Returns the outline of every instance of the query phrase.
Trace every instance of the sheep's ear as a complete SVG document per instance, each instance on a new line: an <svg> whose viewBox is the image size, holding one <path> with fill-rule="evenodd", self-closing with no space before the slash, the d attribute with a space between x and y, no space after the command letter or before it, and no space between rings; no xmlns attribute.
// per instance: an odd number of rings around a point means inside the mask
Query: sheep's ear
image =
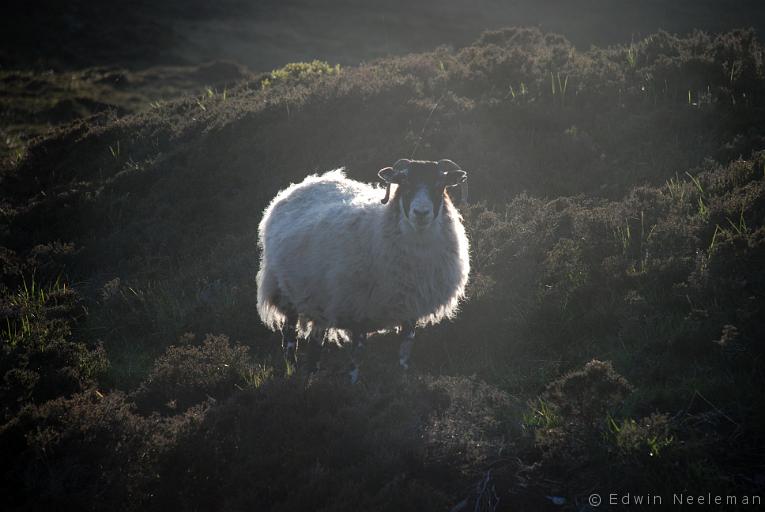
<svg viewBox="0 0 765 512"><path fill-rule="evenodd" d="M467 181L467 173L460 169L452 170L444 172L446 185L450 187L462 184Z"/></svg>

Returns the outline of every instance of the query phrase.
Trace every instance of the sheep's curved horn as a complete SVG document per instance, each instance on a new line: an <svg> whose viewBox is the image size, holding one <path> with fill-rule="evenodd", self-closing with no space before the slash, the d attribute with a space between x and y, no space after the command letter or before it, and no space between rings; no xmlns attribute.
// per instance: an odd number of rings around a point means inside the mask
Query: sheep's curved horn
<svg viewBox="0 0 765 512"><path fill-rule="evenodd" d="M412 161L409 159L399 159L393 166L394 170L402 172L406 172L408 169Z"/></svg>
<svg viewBox="0 0 765 512"><path fill-rule="evenodd" d="M380 203L385 204L389 201L391 188L391 183L398 183L401 177L407 174L409 165L412 161L408 159L400 159L391 167L382 168L378 173L379 178L386 183L386 192L385 196Z"/></svg>
<svg viewBox="0 0 765 512"><path fill-rule="evenodd" d="M467 173L457 164L451 160L447 159L442 159L437 162L438 170L446 174L452 172L459 172L459 181L455 182L451 186L459 184L460 186L460 202L463 204L467 203L468 195Z"/></svg>
<svg viewBox="0 0 765 512"><path fill-rule="evenodd" d="M461 167L450 159L442 159L437 162L438 170L444 172L452 170L461 170Z"/></svg>
<svg viewBox="0 0 765 512"><path fill-rule="evenodd" d="M384 197L381 201L382 204L387 204L388 200L389 202L390 195L391 185L392 184L388 183L386 185L386 192Z"/></svg>

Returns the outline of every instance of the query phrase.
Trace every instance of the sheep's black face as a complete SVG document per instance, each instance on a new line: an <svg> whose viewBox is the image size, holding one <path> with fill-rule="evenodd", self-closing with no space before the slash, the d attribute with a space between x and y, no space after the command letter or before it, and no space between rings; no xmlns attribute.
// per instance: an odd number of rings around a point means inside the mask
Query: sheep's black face
<svg viewBox="0 0 765 512"><path fill-rule="evenodd" d="M446 185L445 177L439 173L435 162L412 162L406 175L399 184L400 190L397 195L400 202L402 211L415 229L426 229L439 214L443 204L443 198Z"/></svg>
<svg viewBox="0 0 765 512"><path fill-rule="evenodd" d="M466 173L450 160L441 160L440 162L400 160L391 168L382 169L378 174L388 184L395 183L399 186L395 196L405 217L415 230L419 231L426 230L438 216L442 209L446 187L458 185L466 180Z"/></svg>

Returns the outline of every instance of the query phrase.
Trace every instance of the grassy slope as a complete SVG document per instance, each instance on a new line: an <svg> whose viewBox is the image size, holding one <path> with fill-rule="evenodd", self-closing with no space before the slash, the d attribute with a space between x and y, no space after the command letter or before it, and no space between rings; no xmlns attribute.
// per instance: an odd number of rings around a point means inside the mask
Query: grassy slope
<svg viewBox="0 0 765 512"><path fill-rule="evenodd" d="M29 148L22 161L2 174L3 363L1 448L7 455L3 481L14 505L53 504L63 497L88 507L159 508L169 503L185 508L267 506L288 511L304 508L443 509L464 499L488 504L491 495L474 496L473 485L491 467L502 505L545 506L544 495L561 494L571 503L596 488L605 492L624 481L634 482L632 491L753 491L763 470L762 407L763 264L765 205L763 145L763 48L750 31L679 39L660 32L629 47L577 51L564 39L534 30L491 32L461 51L438 50L330 72L320 67L289 68L267 83L251 77L226 93L169 102L128 117L74 122ZM422 332L414 356L418 370L404 377L393 368L395 339L383 336L371 344L363 385L349 388L339 377L344 351L329 349L325 369L307 385L278 365L278 342L254 318L255 228L263 207L278 189L306 173L346 165L351 176L367 181L398 156L455 159L470 170L472 196L482 201L464 209L475 268L466 305L456 322ZM203 335L223 332L248 348Z"/></svg>
<svg viewBox="0 0 765 512"><path fill-rule="evenodd" d="M43 136L56 128L79 119L95 116L107 119L151 109L165 101L187 95L208 95L215 92L223 93L226 87L253 75L242 67L228 62L212 62L198 66L154 67L135 72L113 67L91 68L75 71L55 72L51 70L42 73L24 70L0 71L0 166L11 166L23 159L26 148L33 139ZM98 119L90 119L90 123L98 123Z"/></svg>

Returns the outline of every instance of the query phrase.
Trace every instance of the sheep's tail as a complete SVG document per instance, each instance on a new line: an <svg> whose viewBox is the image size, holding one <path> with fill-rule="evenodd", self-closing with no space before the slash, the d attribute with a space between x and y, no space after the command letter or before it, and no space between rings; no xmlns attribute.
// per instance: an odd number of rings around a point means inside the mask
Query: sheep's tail
<svg viewBox="0 0 765 512"><path fill-rule="evenodd" d="M263 261L256 278L257 286L257 307L258 313L263 323L270 329L275 331L280 329L286 320L286 316L278 306L280 293L277 280L269 271L265 261Z"/></svg>

